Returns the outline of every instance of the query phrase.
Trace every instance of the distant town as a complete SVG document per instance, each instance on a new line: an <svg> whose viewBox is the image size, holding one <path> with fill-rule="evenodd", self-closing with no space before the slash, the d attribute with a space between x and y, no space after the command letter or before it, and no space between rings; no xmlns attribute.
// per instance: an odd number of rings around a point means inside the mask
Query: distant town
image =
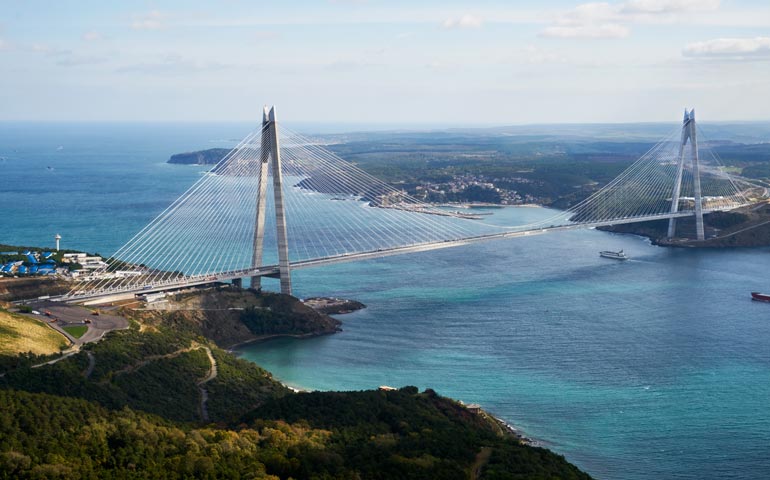
<svg viewBox="0 0 770 480"><path fill-rule="evenodd" d="M423 181L414 187L415 197L423 201L435 203L458 202L476 202L506 205L516 205L533 204L541 202L541 198L509 188L503 188L498 185L528 184L533 185L538 181L519 176L507 177L492 177L481 174L459 174L445 182Z"/></svg>
<svg viewBox="0 0 770 480"><path fill-rule="evenodd" d="M108 264L101 256L72 250L60 250L60 244L61 236L57 233L54 237L56 249L50 250L35 248L0 245L0 277L36 277L55 276L62 279L81 280L89 280L98 278L106 272Z"/></svg>
<svg viewBox="0 0 770 480"><path fill-rule="evenodd" d="M95 276L97 272L106 270L107 264L101 256L91 255L87 253L77 252L64 253L56 251L44 251L24 250L22 251L0 251L0 275L7 277L30 276L56 276L74 279L88 279Z"/></svg>

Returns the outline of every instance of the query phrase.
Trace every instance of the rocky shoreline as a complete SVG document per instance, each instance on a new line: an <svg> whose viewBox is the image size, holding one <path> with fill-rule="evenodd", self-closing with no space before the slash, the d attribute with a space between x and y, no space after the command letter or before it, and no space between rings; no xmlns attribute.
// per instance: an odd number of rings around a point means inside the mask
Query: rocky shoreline
<svg viewBox="0 0 770 480"><path fill-rule="evenodd" d="M327 315L336 314L345 314L360 310L367 307L362 303L354 300L344 299L333 297L310 297L302 301L303 303L319 313Z"/></svg>
<svg viewBox="0 0 770 480"><path fill-rule="evenodd" d="M660 220L638 223L621 224L612 226L598 227L596 229L613 233L632 234L647 238L656 246L687 248L723 248L746 247L763 247L770 246L770 203L760 203L751 206L727 212L713 212L704 216L706 239L699 241L692 238L681 237L691 237L695 229L694 218L688 217L679 219L677 223L677 237L669 239L667 236L668 220Z"/></svg>
<svg viewBox="0 0 770 480"><path fill-rule="evenodd" d="M325 330L300 334L272 334L259 336L223 347L228 351L232 353L237 353L237 349L249 345L283 338L304 339L313 338L336 333L341 332L341 327L333 331Z"/></svg>
<svg viewBox="0 0 770 480"><path fill-rule="evenodd" d="M515 427L504 420L500 418L490 414L490 417L500 425L504 429L509 433L518 439L522 444L530 446L539 447L543 447L542 443L538 441L526 436L519 430Z"/></svg>

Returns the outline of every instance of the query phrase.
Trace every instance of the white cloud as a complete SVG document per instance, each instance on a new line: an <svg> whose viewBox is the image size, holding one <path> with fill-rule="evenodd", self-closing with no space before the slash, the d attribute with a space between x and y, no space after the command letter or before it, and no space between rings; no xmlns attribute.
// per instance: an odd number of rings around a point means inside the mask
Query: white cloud
<svg viewBox="0 0 770 480"><path fill-rule="evenodd" d="M629 0L622 5L622 11L630 13L655 14L667 14L674 13L695 12L714 11L718 9L720 5L720 0Z"/></svg>
<svg viewBox="0 0 770 480"><path fill-rule="evenodd" d="M133 15L133 20L130 27L137 30L155 30L163 28L166 15L157 10L153 10L145 14L137 15Z"/></svg>
<svg viewBox="0 0 770 480"><path fill-rule="evenodd" d="M446 29L452 29L457 28L461 29L474 28L480 28L483 24L483 19L478 16L470 14L465 14L460 17L450 18L446 19L442 24L442 27Z"/></svg>
<svg viewBox="0 0 770 480"><path fill-rule="evenodd" d="M606 23L607 24L591 24L571 26L553 26L545 28L541 33L542 36L554 38L624 38L628 36L630 32L629 28L623 25Z"/></svg>
<svg viewBox="0 0 770 480"><path fill-rule="evenodd" d="M0 51L7 49L9 46L9 44L4 40L0 38Z"/></svg>
<svg viewBox="0 0 770 480"><path fill-rule="evenodd" d="M93 42L101 40L104 38L102 34L98 32L94 31L90 31L83 34L82 37L83 40L89 42Z"/></svg>
<svg viewBox="0 0 770 480"><path fill-rule="evenodd" d="M696 42L686 45L683 51L684 55L690 57L713 58L733 58L738 59L764 57L770 58L770 37L756 37L752 38L721 38L700 42Z"/></svg>
<svg viewBox="0 0 770 480"><path fill-rule="evenodd" d="M579 5L567 13L558 21L571 24L582 23L601 22L609 20L613 20L617 18L617 7L605 2L593 2Z"/></svg>
<svg viewBox="0 0 770 480"><path fill-rule="evenodd" d="M582 4L569 11L564 12L555 18L552 25L547 27L541 32L541 36L565 38L623 38L630 34L629 24L640 23L671 23L681 19L688 15L717 12L720 5L720 0L628 0L622 3L612 4L605 2L594 2Z"/></svg>
<svg viewBox="0 0 770 480"><path fill-rule="evenodd" d="M630 29L619 22L617 7L604 2L594 2L580 5L570 11L564 13L555 20L554 25L545 28L540 34L545 37L568 38L622 38L628 36Z"/></svg>

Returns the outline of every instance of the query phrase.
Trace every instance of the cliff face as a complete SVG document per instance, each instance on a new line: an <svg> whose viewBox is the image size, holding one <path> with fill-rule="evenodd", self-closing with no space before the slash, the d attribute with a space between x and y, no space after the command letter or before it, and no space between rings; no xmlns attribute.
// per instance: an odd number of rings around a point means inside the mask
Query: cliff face
<svg viewBox="0 0 770 480"><path fill-rule="evenodd" d="M259 294L252 290L241 290L224 287L199 292L171 296L165 305L161 304L154 308L163 308L163 310L150 310L139 313L145 322L157 322L162 320L192 329L197 333L213 340L220 346L227 347L277 336L309 336L333 333L339 330L341 322L324 314L317 312L293 297L287 295L271 293L263 293Z"/></svg>
<svg viewBox="0 0 770 480"><path fill-rule="evenodd" d="M50 295L60 295L68 292L72 286L70 283L60 280L52 278L43 278L35 277L33 278L0 278L0 300L13 301L23 299L33 299L41 296Z"/></svg>
<svg viewBox="0 0 770 480"><path fill-rule="evenodd" d="M174 164L212 165L219 163L230 151L230 149L222 148L212 148L212 149L176 154L171 156L167 163Z"/></svg>

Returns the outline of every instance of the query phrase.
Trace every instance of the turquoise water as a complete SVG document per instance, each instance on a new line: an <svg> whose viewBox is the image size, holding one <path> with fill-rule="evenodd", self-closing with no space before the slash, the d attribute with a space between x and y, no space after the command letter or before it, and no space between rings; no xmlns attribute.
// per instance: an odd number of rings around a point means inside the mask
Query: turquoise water
<svg viewBox="0 0 770 480"><path fill-rule="evenodd" d="M278 340L244 348L241 355L262 365L289 384L308 389L359 389L412 384L483 406L599 478L768 478L770 467L770 306L748 300L750 290L769 290L770 249L698 251L655 248L643 239L594 231L573 231L294 272L297 295L334 295L362 300L369 308L343 317L343 333L306 340ZM0 243L51 245L54 233L61 233L63 246L111 253L199 177L201 167L165 165L170 153L223 145L249 131L245 125L0 125L0 209L3 219ZM551 215L546 209L513 208L492 210L491 221L503 224L524 223ZM623 248L633 259L623 263L597 257L598 250Z"/></svg>
<svg viewBox="0 0 770 480"><path fill-rule="evenodd" d="M767 287L768 249L708 251L674 250L655 247L640 238L585 231L507 241L295 273L295 286L300 295L336 294L362 300L369 308L343 317L344 333L304 341L280 340L243 348L242 355L262 365L290 384L311 389L355 389L412 384L483 406L600 478L766 478L770 473L770 347L770 311L768 305L750 301L747 292ZM633 259L621 262L599 258L599 249L624 249ZM516 219L523 209L506 209L495 214Z"/></svg>

